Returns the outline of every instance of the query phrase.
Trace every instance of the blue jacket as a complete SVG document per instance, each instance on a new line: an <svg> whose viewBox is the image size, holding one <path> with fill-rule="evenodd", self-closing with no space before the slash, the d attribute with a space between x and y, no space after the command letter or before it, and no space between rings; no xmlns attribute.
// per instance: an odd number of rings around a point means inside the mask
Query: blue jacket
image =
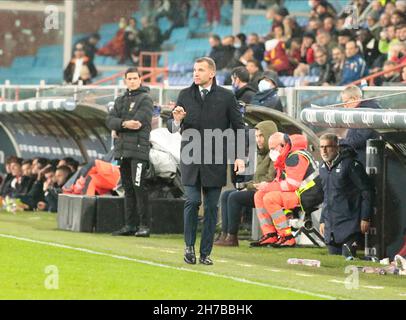
<svg viewBox="0 0 406 320"><path fill-rule="evenodd" d="M283 107L281 103L281 101L278 95L278 91L276 88L268 90L261 92L257 92L253 97L251 101L251 104L259 106L271 108L281 112L283 112Z"/></svg>
<svg viewBox="0 0 406 320"><path fill-rule="evenodd" d="M341 80L338 85L345 85L357 80L358 80L368 75L368 69L366 65L366 63L363 57L359 54L358 54L354 56L346 59L344 65L342 73L342 77Z"/></svg>
<svg viewBox="0 0 406 320"><path fill-rule="evenodd" d="M378 139L379 135L375 130L371 129L357 129L353 128L349 129L345 138L340 140L340 145L348 145L352 147L356 151L357 155L357 160L361 162L365 167L366 163L366 144L367 140L372 139ZM379 105L376 101L372 100L362 101L358 108L380 109Z"/></svg>
<svg viewBox="0 0 406 320"><path fill-rule="evenodd" d="M332 239L332 233L336 243L344 243L348 237L361 232L360 225L361 220L369 220L372 209L372 189L370 181L363 166L355 158L355 152L350 148L343 148L337 159L330 169L325 162L320 166L320 173L324 194L324 198L321 215L320 222L325 224L325 241L328 245Z"/></svg>

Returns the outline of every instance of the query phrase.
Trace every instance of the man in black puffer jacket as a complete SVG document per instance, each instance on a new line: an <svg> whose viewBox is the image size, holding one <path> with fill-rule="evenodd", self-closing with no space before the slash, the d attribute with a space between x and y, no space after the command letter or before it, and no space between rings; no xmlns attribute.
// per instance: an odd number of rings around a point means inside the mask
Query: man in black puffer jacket
<svg viewBox="0 0 406 320"><path fill-rule="evenodd" d="M139 237L149 237L149 229L147 226L147 194L144 188L145 173L149 165L150 137L152 116L153 114L153 102L148 93L149 89L141 86L141 81L140 74L136 68L129 68L125 75L125 81L128 89L124 95L116 99L114 107L110 112L106 121L107 127L112 130L115 137L114 152L114 157L120 161L120 170L122 182L125 192L125 226L120 230L112 234L115 235L120 235L124 236L135 235Z"/></svg>

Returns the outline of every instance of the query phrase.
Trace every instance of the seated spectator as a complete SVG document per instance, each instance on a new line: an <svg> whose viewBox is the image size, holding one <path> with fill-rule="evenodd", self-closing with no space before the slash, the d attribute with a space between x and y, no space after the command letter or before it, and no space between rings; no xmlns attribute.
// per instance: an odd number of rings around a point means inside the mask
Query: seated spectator
<svg viewBox="0 0 406 320"><path fill-rule="evenodd" d="M394 71L388 72L387 71L392 69L396 67L397 63L393 61L385 61L382 71L386 72L385 74L375 79L375 85L382 86L390 85L392 84L393 85L401 81L401 76L398 70Z"/></svg>
<svg viewBox="0 0 406 320"><path fill-rule="evenodd" d="M244 67L238 67L233 69L231 74L232 84L233 90L235 94L237 100L247 104L251 103L251 101L257 90L249 85L249 74L248 70Z"/></svg>
<svg viewBox="0 0 406 320"><path fill-rule="evenodd" d="M264 121L259 123L255 126L256 132L255 132L257 148L257 155L256 168L253 181L244 183L244 188L241 190L236 190L234 189L223 192L221 196L221 203L222 225L221 233L218 238L214 243L214 245L223 246L238 246L238 235L239 223L241 219L241 212L243 207L255 208L254 197L257 190L256 186L264 182L271 182L275 177L275 172L272 161L269 157L269 149L267 141L268 141L271 135L277 132L277 125L272 121Z"/></svg>
<svg viewBox="0 0 406 320"><path fill-rule="evenodd" d="M266 51L265 52L264 59L268 65L268 69L273 70L277 72L279 76L285 76L292 75L293 71L293 66L290 61L285 49L285 43L277 39L268 40L265 44Z"/></svg>
<svg viewBox="0 0 406 320"><path fill-rule="evenodd" d="M329 85L335 83L335 77L331 63L328 60L328 55L326 49L322 48L315 52L315 58L316 62L310 66L310 70L309 75L312 76L316 76L320 79L316 82L312 82L304 81L304 85L316 86Z"/></svg>
<svg viewBox="0 0 406 320"><path fill-rule="evenodd" d="M258 88L259 90L252 99L251 104L255 105L274 109L278 111L283 112L283 107L280 99L278 95L278 88L276 79L273 72L265 71L258 84Z"/></svg>
<svg viewBox="0 0 406 320"><path fill-rule="evenodd" d="M379 35L382 30L382 29L379 24L379 22L380 14L374 11L367 15L367 25L368 29L376 40L379 39Z"/></svg>
<svg viewBox="0 0 406 320"><path fill-rule="evenodd" d="M227 65L229 61L226 60L225 56L226 54L224 49L221 43L221 38L217 35L211 35L209 38L209 42L211 49L209 56L211 58L215 61L217 70L221 70L225 68Z"/></svg>
<svg viewBox="0 0 406 320"><path fill-rule="evenodd" d="M289 11L284 7L279 6L275 11L273 21L272 20L271 33L273 33L274 32L276 27L281 26L283 26L283 21L285 17L289 15Z"/></svg>
<svg viewBox="0 0 406 320"><path fill-rule="evenodd" d="M247 43L250 48L254 51L254 59L260 62L262 62L264 59L265 48L264 44L260 41L259 35L255 33L251 33L248 37Z"/></svg>
<svg viewBox="0 0 406 320"><path fill-rule="evenodd" d="M98 50L97 45L100 40L100 36L98 33L94 33L89 36L79 40L75 45L76 48L76 44L82 44L84 48L85 54L89 59L92 63L94 60L95 55Z"/></svg>
<svg viewBox="0 0 406 320"><path fill-rule="evenodd" d="M225 36L222 40L222 48L224 52L224 58L227 62L226 66L228 66L229 62L234 59L236 49L234 46L234 36L230 35L229 36Z"/></svg>
<svg viewBox="0 0 406 320"><path fill-rule="evenodd" d="M48 162L47 159L39 158L36 163L33 160L33 169L32 171L33 175L32 177L34 181L32 186L29 192L25 195L19 197L22 202L27 205L27 210L33 210L37 209L38 202L45 201L44 195L43 186L45 180L45 176L50 174L52 172L53 176L54 170Z"/></svg>
<svg viewBox="0 0 406 320"><path fill-rule="evenodd" d="M119 29L111 41L110 41L103 47L98 50L96 54L103 56L108 56L113 57L118 59L120 63L124 63L126 55L125 48L125 41L124 37L125 35L125 31L127 27L127 18L121 17L119 23Z"/></svg>
<svg viewBox="0 0 406 320"><path fill-rule="evenodd" d="M57 212L58 206L58 194L62 193L62 187L67 181L71 173L69 167L65 166L61 166L54 171L50 171L45 174L45 181L43 187L45 201L40 201L38 204L38 210L52 212L54 213Z"/></svg>
<svg viewBox="0 0 406 320"><path fill-rule="evenodd" d="M399 41L396 37L396 31L395 26L391 25L387 26L389 27L384 28L382 32L380 33L379 48L380 53L384 54L388 54L389 51L391 47L395 44L399 42Z"/></svg>
<svg viewBox="0 0 406 320"><path fill-rule="evenodd" d="M321 30L317 33L316 38L316 42L319 47L324 48L327 50L327 53L329 57L331 54L332 49L337 46L337 43L332 39L332 35L328 32L323 30Z"/></svg>
<svg viewBox="0 0 406 320"><path fill-rule="evenodd" d="M236 35L234 43L235 51L235 53L234 58L238 59L245 53L248 48L247 42L247 38L245 34L244 33L240 33Z"/></svg>
<svg viewBox="0 0 406 320"><path fill-rule="evenodd" d="M19 195L23 195L27 194L32 185L32 180L30 176L23 176L22 166L23 160L19 158L13 160L10 164L10 171L12 178L8 185L5 188L3 196L13 198L18 198Z"/></svg>
<svg viewBox="0 0 406 320"><path fill-rule="evenodd" d="M312 46L315 41L315 37L313 33L307 32L303 35L303 38L301 48L301 61L299 62L306 64L310 65L310 64L314 63L314 52Z"/></svg>
<svg viewBox="0 0 406 320"><path fill-rule="evenodd" d="M350 40L346 45L345 53L346 57L344 64L342 76L341 82L340 80L339 85L345 85L360 79L368 74L368 69L365 62L364 58L360 55L358 46L354 40Z"/></svg>
<svg viewBox="0 0 406 320"><path fill-rule="evenodd" d="M366 163L366 144L369 139L378 139L379 136L375 130L371 129L364 129L352 128L347 131L345 138L340 140L340 145L348 145L352 147L357 154L357 160L361 162L365 167ZM379 104L374 100L369 100L361 101L362 97L362 92L360 88L354 85L352 85L347 87L342 91L341 96L342 101L344 104L344 108L359 108L380 109Z"/></svg>
<svg viewBox="0 0 406 320"><path fill-rule="evenodd" d="M248 73L249 71L250 79L249 83L254 89L258 90L258 84L263 74L263 69L261 63L257 60L253 59L248 61L246 66Z"/></svg>
<svg viewBox="0 0 406 320"><path fill-rule="evenodd" d="M85 54L83 44L77 44L74 51L74 56L64 71L64 82L71 84L78 84L80 80L85 85L91 83L91 79L97 76L97 71L94 65L90 60Z"/></svg>
<svg viewBox="0 0 406 320"><path fill-rule="evenodd" d="M125 42L125 59L131 61L135 64L139 63L138 62L138 56L140 52L141 42L139 29L138 31L137 27L137 22L135 18L130 18L129 23L125 30L124 38ZM136 61L133 61L132 57L133 53L137 58Z"/></svg>
<svg viewBox="0 0 406 320"><path fill-rule="evenodd" d="M358 43L360 44L362 53L366 63L367 67L376 71L382 67L385 58L386 57L379 52L379 41L376 40L368 29L360 29L356 32Z"/></svg>
<svg viewBox="0 0 406 320"><path fill-rule="evenodd" d="M338 46L332 49L332 69L334 73L335 77L335 84L339 83L341 81L343 69L344 67L345 56L344 49Z"/></svg>
<svg viewBox="0 0 406 320"><path fill-rule="evenodd" d="M78 170L79 162L74 159L70 157L67 157L60 160L59 161L57 165L57 168L64 166L68 166L71 171L72 175L73 174Z"/></svg>
<svg viewBox="0 0 406 320"><path fill-rule="evenodd" d="M3 179L0 190L0 195L1 197L5 197L10 187L10 184L13 179L13 175L11 171L11 164L17 161L18 161L18 157L14 156L11 156L6 159L5 166L6 175Z"/></svg>
<svg viewBox="0 0 406 320"><path fill-rule="evenodd" d="M142 29L140 32L141 46L140 51L149 51L156 52L161 50L161 45L165 39L160 30L158 26L152 22L149 18L143 17L141 20Z"/></svg>
<svg viewBox="0 0 406 320"><path fill-rule="evenodd" d="M293 16L286 16L283 21L284 33L284 35L287 40L293 38L301 37L303 33L302 29L299 25L296 20Z"/></svg>
<svg viewBox="0 0 406 320"><path fill-rule="evenodd" d="M343 48L345 48L346 44L351 40L353 39L353 34L351 30L345 29L338 32L338 45L342 47Z"/></svg>

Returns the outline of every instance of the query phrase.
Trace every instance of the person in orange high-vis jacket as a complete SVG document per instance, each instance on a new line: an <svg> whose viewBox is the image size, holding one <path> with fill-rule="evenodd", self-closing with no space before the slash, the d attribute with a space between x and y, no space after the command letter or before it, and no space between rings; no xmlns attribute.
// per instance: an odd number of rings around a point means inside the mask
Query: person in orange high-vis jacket
<svg viewBox="0 0 406 320"><path fill-rule="evenodd" d="M302 185L311 168L310 162L308 157L305 153L307 148L307 140L305 136L301 135L289 135L278 132L270 137L269 141L270 157L274 162L276 173L276 178L272 182L262 183L256 187L258 190L254 197L256 209L256 213L259 220L263 236L259 241L251 243L252 247L271 245L277 247L288 247L295 246L296 243L291 230L288 219L283 209L292 209L300 205L300 200L297 192Z"/></svg>

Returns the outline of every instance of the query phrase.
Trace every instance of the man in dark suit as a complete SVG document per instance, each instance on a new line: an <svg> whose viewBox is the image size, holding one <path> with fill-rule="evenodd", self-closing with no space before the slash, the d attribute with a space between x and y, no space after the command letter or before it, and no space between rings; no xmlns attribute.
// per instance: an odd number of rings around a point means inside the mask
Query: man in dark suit
<svg viewBox="0 0 406 320"><path fill-rule="evenodd" d="M212 250L217 217L218 203L222 187L226 185L227 163L227 146L223 145L222 154L215 153L207 150L207 145L211 145L211 150L216 150L212 145L213 137L207 137L207 132L217 130L221 135L226 129L244 130L244 123L235 98L232 92L216 85L215 77L216 73L216 65L213 59L205 57L196 60L194 67L194 83L188 88L181 91L178 98L177 105L172 114L172 118L168 120L168 129L173 133L180 130L182 134L181 153L181 161L180 165L182 182L185 187L186 200L184 208L184 234L186 247L184 261L189 264L196 264L195 246L199 207L201 203L201 195L203 191L204 203L204 222L200 247L200 263L206 265L214 264L209 256ZM244 160L236 159L234 163L234 170L242 173L245 169ZM211 162L206 160L211 157ZM223 160L218 162L218 157Z"/></svg>

